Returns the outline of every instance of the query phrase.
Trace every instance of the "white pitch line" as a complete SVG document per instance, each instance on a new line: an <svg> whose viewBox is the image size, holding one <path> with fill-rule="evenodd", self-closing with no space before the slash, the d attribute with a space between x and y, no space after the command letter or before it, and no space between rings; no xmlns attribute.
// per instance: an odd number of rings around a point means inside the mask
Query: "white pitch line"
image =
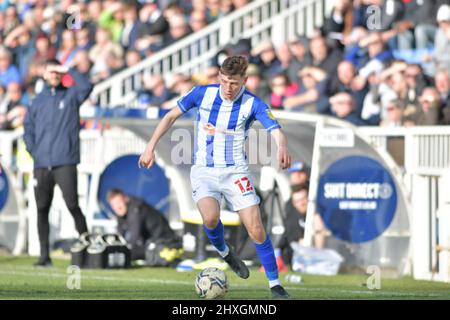
<svg viewBox="0 0 450 320"><path fill-rule="evenodd" d="M328 292L332 291L344 294L359 294L374 295L390 297L415 297L419 298L423 297L438 298L450 298L450 294L448 295L433 293L426 293L418 295L413 293L403 292L396 292L398 291L391 292L376 290L369 290L365 291L359 290L335 289L303 287L286 286L286 289L294 291L305 291ZM184 285L193 286L192 282L177 280L166 280L150 278L131 278L99 276L81 275L81 279L99 280L106 281L116 281L151 283L165 284L180 285ZM70 274L58 273L53 272L51 273L42 273L32 272L34 273L19 272L15 270L8 271L4 270L0 270L0 274L9 275L27 276L32 277L36 276L40 277L61 278L67 278ZM245 288L266 289L266 286L239 284L230 284L230 287L235 288ZM35 268L25 267L19 269L37 271Z"/></svg>

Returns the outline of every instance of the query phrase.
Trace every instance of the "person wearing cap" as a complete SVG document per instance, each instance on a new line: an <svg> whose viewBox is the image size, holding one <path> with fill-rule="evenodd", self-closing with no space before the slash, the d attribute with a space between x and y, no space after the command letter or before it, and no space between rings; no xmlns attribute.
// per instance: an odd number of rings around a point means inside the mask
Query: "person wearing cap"
<svg viewBox="0 0 450 320"><path fill-rule="evenodd" d="M249 64L247 71L247 77L246 88L252 93L260 97L264 101L268 101L270 98L270 89L266 82L262 78L260 70L258 66L254 64Z"/></svg>
<svg viewBox="0 0 450 320"><path fill-rule="evenodd" d="M289 178L291 186L296 185L309 183L310 177L310 173L311 169L309 165L302 161L296 161L292 163L291 167L287 170L290 175Z"/></svg>
<svg viewBox="0 0 450 320"><path fill-rule="evenodd" d="M306 66L311 64L311 59L310 55L308 51L308 39L304 36L295 36L288 41L289 47L291 51L292 57L288 70L288 76L291 81L295 81L298 83L300 82L300 78L297 73Z"/></svg>
<svg viewBox="0 0 450 320"><path fill-rule="evenodd" d="M450 72L450 15L450 5L446 4L441 6L438 10L437 15L437 22L439 26L435 36L435 51L434 56L436 64L437 69L443 68Z"/></svg>
<svg viewBox="0 0 450 320"><path fill-rule="evenodd" d="M296 161L292 163L291 167L287 170L290 175L289 180L290 178L290 184L293 185L300 184L309 183L309 179L310 169L306 163L300 161Z"/></svg>
<svg viewBox="0 0 450 320"><path fill-rule="evenodd" d="M269 82L272 76L276 74L281 68L281 63L277 58L275 50L271 41L269 40L264 40L258 45L252 49L251 54L255 59L257 65L259 66L263 79Z"/></svg>
<svg viewBox="0 0 450 320"><path fill-rule="evenodd" d="M35 197L37 210L37 223L40 245L40 256L35 266L51 266L49 239L49 212L53 197L53 192L55 184L59 186L62 192L66 205L74 219L76 229L80 235L88 231L85 218L78 204L77 181L77 170L76 166L80 161L80 124L79 107L90 94L92 86L87 76L79 71L77 67L69 69L56 60L51 60L46 63L44 77L46 84L40 93L36 95L26 114L24 124L24 139L27 151L31 154L34 161Z"/></svg>

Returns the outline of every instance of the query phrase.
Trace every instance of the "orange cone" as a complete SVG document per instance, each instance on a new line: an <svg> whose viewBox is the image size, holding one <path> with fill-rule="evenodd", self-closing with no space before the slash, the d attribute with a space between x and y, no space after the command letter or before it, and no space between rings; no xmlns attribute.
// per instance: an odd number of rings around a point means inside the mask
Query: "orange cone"
<svg viewBox="0 0 450 320"><path fill-rule="evenodd" d="M275 252L276 261L278 270L281 273L288 272L288 270L282 258L280 249L276 249ZM261 272L265 272L264 266L261 266L259 270L257 271Z"/></svg>

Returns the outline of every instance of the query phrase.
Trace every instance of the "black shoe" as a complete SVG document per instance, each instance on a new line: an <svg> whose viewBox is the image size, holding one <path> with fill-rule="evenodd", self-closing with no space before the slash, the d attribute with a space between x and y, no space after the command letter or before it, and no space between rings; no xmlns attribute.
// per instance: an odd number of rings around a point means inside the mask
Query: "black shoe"
<svg viewBox="0 0 450 320"><path fill-rule="evenodd" d="M53 266L50 258L40 258L35 264L34 262L34 267L39 267L48 268Z"/></svg>
<svg viewBox="0 0 450 320"><path fill-rule="evenodd" d="M247 266L245 264L238 256L232 247L228 244L227 244L229 251L228 255L223 258L224 260L231 268L236 274L238 276L246 280L249 276L249 270Z"/></svg>
<svg viewBox="0 0 450 320"><path fill-rule="evenodd" d="M290 297L289 295L284 288L280 285L277 285L271 288L272 296L273 299L289 299Z"/></svg>

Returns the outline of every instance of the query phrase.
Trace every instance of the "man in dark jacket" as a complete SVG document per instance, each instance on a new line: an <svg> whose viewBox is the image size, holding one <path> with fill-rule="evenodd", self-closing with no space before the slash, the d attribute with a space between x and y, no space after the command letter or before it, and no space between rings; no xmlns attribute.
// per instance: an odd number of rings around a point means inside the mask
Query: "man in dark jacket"
<svg viewBox="0 0 450 320"><path fill-rule="evenodd" d="M146 203L141 199L131 196L126 195L122 190L114 188L109 191L107 195L108 202L118 218L118 230L124 237L131 246L132 260L145 259L146 244L153 242L159 242L163 239L165 243L176 244L181 244L181 240L170 227L168 222L162 213L153 207Z"/></svg>
<svg viewBox="0 0 450 320"><path fill-rule="evenodd" d="M80 161L80 141L79 136L80 126L79 107L91 92L92 87L87 76L80 73L74 68L69 71L56 60L52 60L47 63L44 75L46 84L42 91L35 97L26 115L24 125L24 138L28 152L32 155L34 162L35 196L38 214L38 231L41 250L40 257L35 266L52 266L49 254L49 211L53 197L55 183L60 187L66 204L74 219L77 232L81 234L88 231L85 218L78 204L77 183L77 173L76 166ZM66 85L62 84L63 76L65 81Z"/></svg>
<svg viewBox="0 0 450 320"><path fill-rule="evenodd" d="M302 246L305 231L307 207L308 205L308 194L309 184L307 183L293 185L291 188L292 195L285 206L285 214L284 223L285 231L278 246L282 250L283 258L290 265L293 255L293 251L290 245L293 242L298 243ZM326 240L324 231L325 229L323 222L319 214L314 214L314 246L317 248L324 248Z"/></svg>

